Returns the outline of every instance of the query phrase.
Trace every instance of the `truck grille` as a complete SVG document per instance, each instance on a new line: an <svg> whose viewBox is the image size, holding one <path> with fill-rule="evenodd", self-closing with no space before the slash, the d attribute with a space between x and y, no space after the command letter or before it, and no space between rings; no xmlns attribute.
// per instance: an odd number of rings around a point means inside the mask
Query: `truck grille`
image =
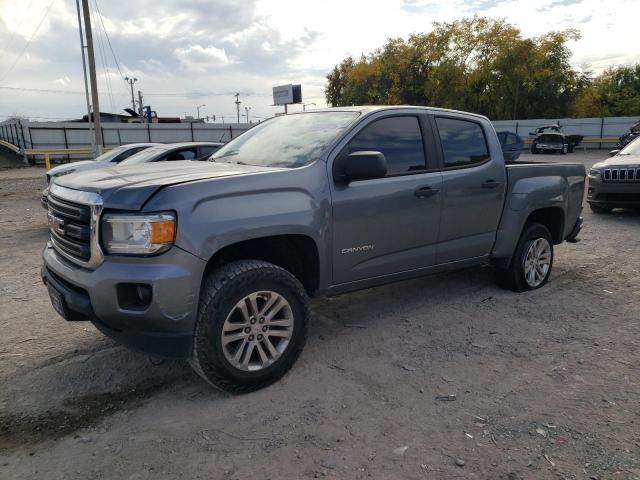
<svg viewBox="0 0 640 480"><path fill-rule="evenodd" d="M91 257L91 210L89 206L71 202L55 196L50 193L48 197L48 223L52 241L54 248L61 253L83 261L88 261Z"/></svg>
<svg viewBox="0 0 640 480"><path fill-rule="evenodd" d="M604 169L603 172L603 180L613 182L640 182L640 168L634 167L614 167L616 168Z"/></svg>

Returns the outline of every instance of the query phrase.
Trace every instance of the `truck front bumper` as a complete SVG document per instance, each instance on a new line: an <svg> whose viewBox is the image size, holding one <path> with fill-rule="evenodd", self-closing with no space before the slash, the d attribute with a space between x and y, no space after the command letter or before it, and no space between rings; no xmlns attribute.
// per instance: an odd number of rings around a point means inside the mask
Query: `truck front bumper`
<svg viewBox="0 0 640 480"><path fill-rule="evenodd" d="M94 270L89 270L76 266L58 255L49 244L43 253L42 280L47 285L55 309L68 321L89 320L104 334L127 346L155 355L171 358L185 358L190 355L193 331L196 319L200 286L206 263L201 259L175 246L157 257L106 257L104 263ZM137 286L142 286L147 295L140 301L136 301Z"/></svg>
<svg viewBox="0 0 640 480"><path fill-rule="evenodd" d="M604 182L601 178L590 175L588 178L589 182L587 194L587 202L594 205L598 206L616 208L640 208L640 182L636 181L625 182L623 181L612 181Z"/></svg>

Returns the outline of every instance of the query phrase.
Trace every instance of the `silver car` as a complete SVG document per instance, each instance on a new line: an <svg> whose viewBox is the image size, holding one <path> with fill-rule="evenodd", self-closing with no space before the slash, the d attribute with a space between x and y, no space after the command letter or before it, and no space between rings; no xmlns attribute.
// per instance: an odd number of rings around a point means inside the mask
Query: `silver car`
<svg viewBox="0 0 640 480"><path fill-rule="evenodd" d="M113 166L134 155L150 147L162 145L158 143L133 143L120 146L112 149L95 158L94 160L88 160L68 163L54 167L47 171L46 176L47 187L42 193L41 204L44 209L48 209L48 192L52 179L65 175L81 171L95 170Z"/></svg>

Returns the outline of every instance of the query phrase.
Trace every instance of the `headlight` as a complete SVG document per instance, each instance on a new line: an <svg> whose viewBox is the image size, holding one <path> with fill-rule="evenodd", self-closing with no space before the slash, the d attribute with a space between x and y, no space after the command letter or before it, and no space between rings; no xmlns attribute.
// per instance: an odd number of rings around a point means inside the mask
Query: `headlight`
<svg viewBox="0 0 640 480"><path fill-rule="evenodd" d="M591 168L589 171L589 176L596 177L600 177L601 173L599 169L597 169Z"/></svg>
<svg viewBox="0 0 640 480"><path fill-rule="evenodd" d="M102 243L105 252L111 254L125 254L142 255L162 252L170 248L174 241L176 229L176 215L169 212L150 214L105 214L102 219L101 229Z"/></svg>
<svg viewBox="0 0 640 480"><path fill-rule="evenodd" d="M66 170L59 173L53 174L53 177L59 177L65 175L70 174L75 172L75 169L68 169L70 170Z"/></svg>

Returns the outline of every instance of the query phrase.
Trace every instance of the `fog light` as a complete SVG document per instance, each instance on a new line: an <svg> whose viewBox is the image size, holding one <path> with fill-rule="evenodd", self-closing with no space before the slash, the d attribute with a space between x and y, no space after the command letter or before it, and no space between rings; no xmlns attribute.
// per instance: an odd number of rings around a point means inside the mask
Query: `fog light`
<svg viewBox="0 0 640 480"><path fill-rule="evenodd" d="M116 288L119 307L124 310L145 310L150 304L153 296L151 285L145 284L121 283L123 284L118 284Z"/></svg>

